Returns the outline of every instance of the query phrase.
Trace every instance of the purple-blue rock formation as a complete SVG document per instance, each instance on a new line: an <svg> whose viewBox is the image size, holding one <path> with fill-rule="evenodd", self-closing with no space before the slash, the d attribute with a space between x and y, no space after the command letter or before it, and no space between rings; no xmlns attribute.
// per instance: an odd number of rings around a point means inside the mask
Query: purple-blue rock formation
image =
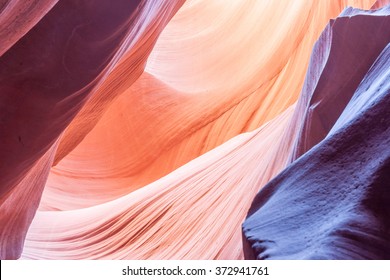
<svg viewBox="0 0 390 280"><path fill-rule="evenodd" d="M244 252L246 259L390 259L390 121L389 116L390 108L390 23L389 6L376 12L361 12L354 10L348 10L325 30L326 34L321 37L322 41L332 31L334 40L328 45L330 49L316 45L308 74L313 73L318 74L316 87L317 95L302 98L312 98L309 113L305 115L306 130L298 136L297 140L308 140L312 144L298 146L299 154L303 154L263 188L255 198L243 226ZM331 60L326 61L322 70L317 71L312 68L317 66L313 61L317 57L326 56L330 53L339 53ZM353 32L347 32L341 36L338 27L344 30L356 24L361 27ZM375 57L376 59L368 71L364 69ZM379 55L378 49L385 41L387 44ZM374 40L370 41L369 36L379 36L382 40ZM321 122L323 129L315 130ZM313 80L307 77L306 85ZM346 76L344 71L351 73ZM329 52L324 55L321 51Z"/></svg>

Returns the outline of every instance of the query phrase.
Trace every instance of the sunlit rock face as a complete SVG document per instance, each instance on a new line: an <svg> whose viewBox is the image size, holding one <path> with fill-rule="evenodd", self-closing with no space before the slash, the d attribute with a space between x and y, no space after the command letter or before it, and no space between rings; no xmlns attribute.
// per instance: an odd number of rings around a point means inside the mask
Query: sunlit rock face
<svg viewBox="0 0 390 280"><path fill-rule="evenodd" d="M187 1L162 33L148 60L145 73L131 86L125 84L120 88L110 82L101 90L106 94L103 101L99 96L90 102L90 106L77 116L64 133L57 152L55 166L50 174L41 205L41 210L69 210L92 206L115 199L157 180L190 161L241 133L254 130L281 113L296 102L301 90L313 45L331 17L335 17L349 4L369 8L372 2L323 1L319 3L308 3L304 1L285 3L262 1L208 1L208 5L201 1ZM107 107L108 92L119 92L124 93ZM108 78L116 79L118 74L114 73ZM79 184L83 188L74 188Z"/></svg>
<svg viewBox="0 0 390 280"><path fill-rule="evenodd" d="M341 175L347 187L333 186L347 190L356 184L345 174L328 175L327 165L318 165L317 154L312 151L324 141L332 142L338 132L351 126L363 111L371 112L371 108L351 105L356 98L367 107L372 94L361 92L361 84L386 77L387 68L378 62L374 74L373 62L387 59L384 49L389 42L388 8L367 12L345 7L376 9L386 5L386 1L223 1L219 0L59 1L15 1L0 1L0 213L0 258L49 259L237 259L264 256L255 246L262 220L257 215L266 215L276 223L268 231L277 230L279 214L294 198L293 194L272 204L275 210L263 213L257 201L266 199L259 190L281 171L292 180L296 179L289 169L308 158L298 169L309 170L313 177L317 169L335 181ZM372 165L383 167L359 171L360 200L350 196L349 205L357 205L366 198L365 191L381 189L372 185L376 175L383 177L387 154L383 153ZM273 258L384 258L387 254L361 249L371 253L352 255L362 243L358 241L343 254L335 255L302 253L297 255L276 252ZM379 219L365 226L373 230L374 249L387 244L374 228L386 225L378 221L389 212L382 207L373 215ZM293 240L296 233L285 223L282 240ZM380 142L386 135L372 133L365 143L376 140L382 148L389 143ZM386 104L386 83L373 100ZM357 215L365 222L371 213L369 207L362 206ZM340 204L336 195L327 197L335 210ZM339 138L346 143L355 136L343 132ZM344 161L345 152L334 152L335 158ZM244 224L244 239L242 235L242 224L250 208L250 216ZM359 153L354 151L346 162L351 162ZM302 198L310 191L297 188ZM323 148L325 154L342 148ZM326 218L316 220L318 224L327 226ZM324 193L319 193L317 201L324 201ZM301 186L313 185L309 178Z"/></svg>
<svg viewBox="0 0 390 280"><path fill-rule="evenodd" d="M305 91L311 86L305 86L302 95L302 99L310 99L312 104L308 109L303 127L304 132L298 138L298 149L303 155L284 170L264 187L255 198L243 227L246 257L261 259L390 259L390 244L388 238L390 231L390 149L390 120L384 116L389 115L390 101L390 17L390 6L374 13L350 9L346 10L325 30L314 51L306 84L312 76L318 75L317 92ZM333 69L335 62L332 58L334 50L343 52L343 56L338 59L351 60ZM326 65L319 72L317 66L325 57ZM351 30L344 36L338 37L347 26ZM321 138L318 144L307 145L306 143ZM359 32L354 32L356 25L360 25ZM345 42L355 47L345 48ZM314 122L322 121L322 126ZM326 105L333 101L333 106ZM316 94L322 90L323 95ZM324 49L327 55L323 57ZM345 75L345 70L351 74ZM346 82L346 76L351 79Z"/></svg>

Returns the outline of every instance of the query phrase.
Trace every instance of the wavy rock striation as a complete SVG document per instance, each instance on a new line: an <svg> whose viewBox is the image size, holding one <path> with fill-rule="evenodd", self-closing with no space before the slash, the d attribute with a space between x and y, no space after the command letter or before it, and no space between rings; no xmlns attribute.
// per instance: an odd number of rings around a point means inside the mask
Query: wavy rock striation
<svg viewBox="0 0 390 280"><path fill-rule="evenodd" d="M0 124L1 132L0 159L0 218L2 222L0 250L0 258L14 258L20 256L24 237L35 211L47 178L46 165L52 166L52 162L44 163L45 159L54 157L59 138L66 128L79 112L85 110L85 103L96 98L98 88L108 80L107 76L122 65L117 66L119 59L132 57L133 52L127 50L141 37L144 44L154 45L157 35L144 38L139 30L158 23L159 27L153 30L158 33L183 2L173 0L168 6L160 1L110 1L100 0L98 1L61 1L54 5L44 1L33 5L29 8L22 1L8 2L3 7L0 19L7 23L1 31L7 39L1 43L1 50L7 50L0 58ZM8 30L14 26L15 9L30 9L27 16L35 18L15 33ZM139 67L131 79L133 82L141 73L143 68ZM144 63L151 47L143 49ZM43 18L32 28L33 23L39 17ZM9 48L16 39L16 34L20 40ZM19 205L24 200L29 206ZM14 210L10 212L9 205L14 205ZM27 29L31 28L28 33L22 36ZM46 155L50 149L53 155ZM137 55L134 60L141 61Z"/></svg>
<svg viewBox="0 0 390 280"><path fill-rule="evenodd" d="M316 144L298 146L304 154L268 183L257 195L243 225L245 258L270 259L390 259L390 246L388 239L390 232L390 198L389 194L390 180L390 154L388 149L390 136L390 122L385 116L389 115L390 101L390 44L390 15L390 6L381 10L370 12L348 9L323 34L312 57L311 68L308 75L319 74L316 90L322 89L320 81L331 82L327 90L313 102L304 122L317 129L309 129L297 139L319 139L324 135L326 136ZM364 24L358 29L359 33L349 32L343 37L349 44L353 42L353 47L343 47L344 43L340 39L327 44L325 38L329 38L329 32L342 34L336 27L359 25L359 21ZM346 57L351 57L350 70L343 64L329 72L325 69L335 61L328 61L334 50L339 50ZM322 71L318 71L319 64L312 62L327 55L328 59ZM315 114L319 114L317 120L324 120L323 127L313 124ZM352 75L344 76L343 71L352 71ZM368 71L366 70L374 58L377 58ZM313 100L316 96L304 91ZM382 51L379 55L382 44L387 44ZM372 44L370 48L366 46L367 40ZM307 78L306 84L314 79ZM368 39L372 36L382 39ZM328 109L321 112L321 106Z"/></svg>
<svg viewBox="0 0 390 280"><path fill-rule="evenodd" d="M292 3L257 1L231 2L223 4L220 0L206 1L193 0L185 3L163 31L148 59L146 70L134 84L119 86L110 82L102 86L100 92L106 94L103 100L97 93L95 99L86 104L85 108L68 127L61 140L56 156L56 162L50 173L42 198L40 210L72 210L93 206L118 198L157 180L201 155L222 144L236 135L256 129L280 114L296 102L302 87L312 47L329 19L338 15L347 4L370 7L371 1L322 1L318 2L296 1ZM114 80L133 72L127 68L124 73L114 72L108 77ZM293 127L285 136L286 144L296 139L290 136L297 128ZM301 125L298 119L291 122ZM111 98L122 92L118 98ZM271 28L265 29L264 24Z"/></svg>
<svg viewBox="0 0 390 280"><path fill-rule="evenodd" d="M293 258L285 248L293 250L296 258L388 258L384 236L388 233L385 185L388 158L386 152L378 153L387 143L386 97L388 69L389 7L378 9L387 3L382 0L295 1L145 0L100 0L38 1L0 0L0 258L45 259L243 259L245 254L254 257ZM266 194L275 194L267 198L260 192L244 225L244 234L252 234L249 243L242 243L242 225L254 198L261 188L282 170L279 181L297 182L298 186L278 185L272 181L265 189ZM349 8L328 25L315 46L306 79L305 75L313 46L325 25L348 5L375 11L365 11ZM293 231L302 225L302 231L314 233L309 243L302 243L303 233ZM266 218L256 219L265 210L258 204L268 200L273 211L265 212ZM265 232L273 234L267 237L268 243L255 240ZM291 204L291 213L302 215L291 217L284 206ZM277 236L274 225L286 230ZM325 246L327 241L336 243L337 247ZM288 216L290 222L277 223ZM271 246L280 242L281 250ZM357 129L366 127L369 134ZM289 241L298 240L294 248ZM313 187L320 180L321 188ZM306 216L299 211L310 210Z"/></svg>

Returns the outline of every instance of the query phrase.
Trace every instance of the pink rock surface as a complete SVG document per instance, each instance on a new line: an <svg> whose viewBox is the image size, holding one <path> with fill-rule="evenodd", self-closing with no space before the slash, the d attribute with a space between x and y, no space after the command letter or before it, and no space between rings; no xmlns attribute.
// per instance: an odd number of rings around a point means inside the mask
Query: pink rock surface
<svg viewBox="0 0 390 280"><path fill-rule="evenodd" d="M189 1L184 5L162 33L148 60L145 73L130 87L123 86L120 90L114 85L103 86L102 93L125 91L117 100L113 100L109 109L107 103L112 97L101 100L97 98L90 102L91 106L76 118L67 129L58 149L56 165L51 172L41 205L41 210L68 210L91 206L117 198L152 182L237 135L257 128L282 112L296 101L300 92L313 44L330 18L338 14L346 3L326 2L309 5L303 1L288 7L294 7L291 12L283 3L274 2L271 6L261 1L243 4L233 3L222 5L217 1L213 4L206 5L201 1ZM273 22L274 29L264 30L264 25ZM220 14L217 21L210 14ZM108 77L118 78L114 73ZM75 185L84 186L78 189Z"/></svg>
<svg viewBox="0 0 390 280"><path fill-rule="evenodd" d="M0 0L0 36L1 40L0 45L0 56L10 48L39 22L59 0L13 0Z"/></svg>
<svg viewBox="0 0 390 280"><path fill-rule="evenodd" d="M0 171L1 219L19 219L15 208L14 215L5 209L7 200L12 199L12 203L16 203L13 193L24 180L34 172L41 173L37 165L63 133L65 129L83 107L87 100L94 100L95 92L107 79L107 75L118 68L118 60L132 55L127 48L136 41L134 37L140 36L138 29L158 22L161 30L182 3L178 0L166 5L159 1L116 1L114 5L109 1L60 1L43 17L41 21L6 52L0 57L0 126L1 130L0 163ZM9 235L7 228L1 227L1 258L18 256L21 252L19 245L23 243L23 238L17 241L18 247L8 240L16 238ZM27 185L25 195L36 189L38 197L46 180L36 175L37 180L30 180ZM37 204L33 198L28 220L23 222L24 226L16 230L15 236L23 237L36 209ZM143 42L153 45L158 36L156 35ZM9 45L6 40L4 47ZM150 20L143 20L146 16ZM145 48L146 54L149 48Z"/></svg>
<svg viewBox="0 0 390 280"><path fill-rule="evenodd" d="M389 4L390 2L389 0L377 0L371 8L372 9L379 9Z"/></svg>
<svg viewBox="0 0 390 280"><path fill-rule="evenodd" d="M330 24L339 26L337 34L331 34L329 26L315 47L320 50L317 65L311 65L305 83L305 76L313 46L324 27L348 5L366 9L384 4L370 0L332 1L234 1L230 2L195 0L88 1L8 1L0 7L0 21L5 23L0 30L6 40L0 42L0 136L0 258L18 258L23 251L23 259L243 259L241 225L256 193L290 163L326 136L372 63L386 44L388 28L379 15L376 27L359 40L357 33L373 27L353 23L355 10L347 9L342 17ZM315 102L342 81L347 93L337 100L337 105ZM359 54L346 54L341 51L361 43L368 52ZM23 21L14 21L18 7L22 8ZM356 34L354 41L348 42L341 39L351 33ZM341 74L332 81L325 79L337 70ZM342 47L331 49L332 40L342 43ZM296 103L303 86L306 94ZM349 67L357 60L355 67Z"/></svg>

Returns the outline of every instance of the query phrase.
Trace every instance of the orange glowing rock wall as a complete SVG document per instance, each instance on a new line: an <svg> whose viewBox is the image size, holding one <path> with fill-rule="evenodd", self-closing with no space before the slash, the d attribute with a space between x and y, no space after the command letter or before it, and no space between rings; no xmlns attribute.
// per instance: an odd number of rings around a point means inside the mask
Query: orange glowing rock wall
<svg viewBox="0 0 390 280"><path fill-rule="evenodd" d="M27 5L17 0L0 10L0 35L7 39L0 41L0 126L1 130L0 163L0 258L18 258L23 251L22 258L69 259L99 258L116 259L243 259L241 225L258 190L297 156L296 145L306 107L296 103L302 88L313 46L326 24L347 6L369 9L376 1L223 1L219 0L155 1L98 1L40 1L41 5L22 15L31 22L14 22L16 5Z"/></svg>
<svg viewBox="0 0 390 280"><path fill-rule="evenodd" d="M260 1L232 1L227 4L217 0L206 5L201 1L187 1L161 35L148 60L145 73L114 102L93 129L75 149L53 168L41 205L43 210L55 209L64 210L88 206L113 199L152 182L238 134L255 129L284 111L297 100L303 83L312 47L329 19L338 15L347 4L368 8L372 2L334 2L325 1L309 4L305 1L290 3L291 7L283 3ZM76 139L86 127L76 119L67 130L56 157L61 157L69 138ZM81 119L89 129L96 110ZM90 190L89 196L80 196L86 189ZM73 184L80 184L85 187L75 190ZM106 187L107 183L112 186L109 193Z"/></svg>

